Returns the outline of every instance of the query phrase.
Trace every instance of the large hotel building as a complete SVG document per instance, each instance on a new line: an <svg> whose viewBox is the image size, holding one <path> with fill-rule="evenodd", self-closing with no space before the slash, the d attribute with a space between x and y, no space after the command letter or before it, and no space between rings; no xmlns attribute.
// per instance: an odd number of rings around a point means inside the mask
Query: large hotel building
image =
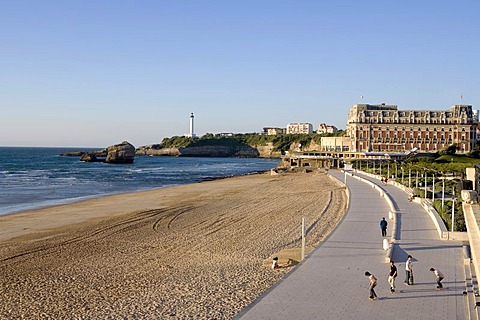
<svg viewBox="0 0 480 320"><path fill-rule="evenodd" d="M457 153L467 153L475 146L478 114L472 110L472 105L454 105L448 110L431 111L411 110L398 110L396 105L380 105L356 104L349 111L346 132L351 141L350 152L375 152L398 153L417 148L419 152L434 152L451 145L457 145Z"/></svg>

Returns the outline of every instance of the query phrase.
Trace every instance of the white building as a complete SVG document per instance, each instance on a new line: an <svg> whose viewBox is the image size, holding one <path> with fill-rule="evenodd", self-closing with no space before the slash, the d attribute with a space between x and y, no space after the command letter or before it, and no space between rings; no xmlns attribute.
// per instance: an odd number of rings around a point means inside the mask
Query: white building
<svg viewBox="0 0 480 320"><path fill-rule="evenodd" d="M338 131L338 130L335 126L331 125L328 125L324 123L322 123L318 125L317 130L317 134L329 133L333 133Z"/></svg>
<svg viewBox="0 0 480 320"><path fill-rule="evenodd" d="M313 125L310 123L289 123L287 126L287 134L309 134L313 133Z"/></svg>
<svg viewBox="0 0 480 320"><path fill-rule="evenodd" d="M264 127L263 129L263 133L269 135L285 134L286 130L285 128L273 127Z"/></svg>

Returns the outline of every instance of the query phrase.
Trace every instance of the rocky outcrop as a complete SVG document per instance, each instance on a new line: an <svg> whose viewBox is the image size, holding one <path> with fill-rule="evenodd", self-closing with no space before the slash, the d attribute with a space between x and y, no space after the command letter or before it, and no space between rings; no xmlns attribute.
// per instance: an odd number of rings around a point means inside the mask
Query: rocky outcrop
<svg viewBox="0 0 480 320"><path fill-rule="evenodd" d="M59 155L66 156L80 156L80 161L89 162L103 162L115 164L124 164L133 163L135 154L135 147L126 141L122 142L122 143L110 146L106 149L101 150L92 152L83 151L62 153Z"/></svg>
<svg viewBox="0 0 480 320"><path fill-rule="evenodd" d="M133 163L135 155L135 147L127 141L123 141L122 143L111 146L108 147L105 162L109 163L118 164L124 164Z"/></svg>
<svg viewBox="0 0 480 320"><path fill-rule="evenodd" d="M321 147L321 145L316 143L314 140L311 140L309 144L304 148L301 150L306 151L318 151L322 150Z"/></svg>
<svg viewBox="0 0 480 320"><path fill-rule="evenodd" d="M180 152L178 148L161 148L159 144L154 144L152 145L142 146L137 149L136 151L136 155L143 156L179 156Z"/></svg>
<svg viewBox="0 0 480 320"><path fill-rule="evenodd" d="M281 152L279 151L274 151L274 148L273 143L268 143L265 145L257 145L253 146L259 151L259 157L264 158L280 158L281 156Z"/></svg>

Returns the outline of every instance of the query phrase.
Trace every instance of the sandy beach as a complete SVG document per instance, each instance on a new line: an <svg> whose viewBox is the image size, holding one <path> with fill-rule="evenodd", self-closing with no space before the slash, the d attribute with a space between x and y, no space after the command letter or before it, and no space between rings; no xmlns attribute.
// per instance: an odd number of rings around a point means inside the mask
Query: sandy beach
<svg viewBox="0 0 480 320"><path fill-rule="evenodd" d="M339 222L346 210L347 197L343 186L322 173L292 173L278 175L262 174L224 179L142 192L104 197L72 204L31 211L0 217L0 319L230 319L264 292L293 268L294 260L274 271L265 265L265 260L279 253L282 249L299 248L301 244L301 218L305 216L307 223L307 245L313 247L319 244Z"/></svg>

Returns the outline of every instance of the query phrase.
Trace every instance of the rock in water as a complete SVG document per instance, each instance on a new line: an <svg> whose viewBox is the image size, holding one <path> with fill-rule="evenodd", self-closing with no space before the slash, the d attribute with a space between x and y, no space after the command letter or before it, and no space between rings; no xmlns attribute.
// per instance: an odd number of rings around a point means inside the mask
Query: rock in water
<svg viewBox="0 0 480 320"><path fill-rule="evenodd" d="M108 147L107 150L106 163L124 164L133 163L135 154L135 147L127 141L123 141L122 143Z"/></svg>
<svg viewBox="0 0 480 320"><path fill-rule="evenodd" d="M83 153L80 158L80 161L89 162L97 162L97 158L96 158L95 154L91 153Z"/></svg>

